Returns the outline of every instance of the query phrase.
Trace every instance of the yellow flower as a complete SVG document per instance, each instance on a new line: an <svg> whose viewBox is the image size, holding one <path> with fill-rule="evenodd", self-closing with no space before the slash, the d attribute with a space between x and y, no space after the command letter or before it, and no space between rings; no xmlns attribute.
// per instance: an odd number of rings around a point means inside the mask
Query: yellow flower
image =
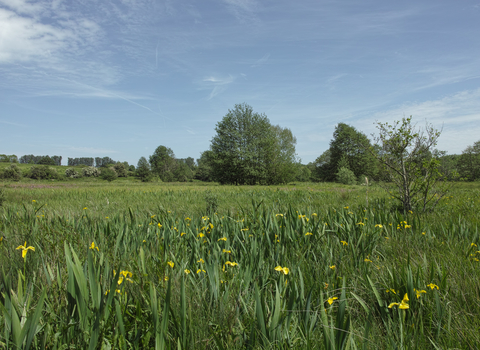
<svg viewBox="0 0 480 350"><path fill-rule="evenodd" d="M186 274L190 274L192 272L190 270L186 269L184 271Z"/></svg>
<svg viewBox="0 0 480 350"><path fill-rule="evenodd" d="M336 265L329 266L330 268L330 269L334 270L336 267Z"/></svg>
<svg viewBox="0 0 480 350"><path fill-rule="evenodd" d="M349 209L349 207L347 206L345 207L343 208L345 209Z"/></svg>
<svg viewBox="0 0 480 350"><path fill-rule="evenodd" d="M364 261L367 262L371 262L373 261L368 258L365 258Z"/></svg>
<svg viewBox="0 0 480 350"><path fill-rule="evenodd" d="M229 250L223 249L223 252L226 253L230 254L231 252L231 250Z"/></svg>
<svg viewBox="0 0 480 350"><path fill-rule="evenodd" d="M396 294L395 290L393 289L387 289L386 291L387 293L392 292L395 294Z"/></svg>
<svg viewBox="0 0 480 350"><path fill-rule="evenodd" d="M168 275L167 277L166 275L164 278L164 281L168 281L169 279Z"/></svg>
<svg viewBox="0 0 480 350"><path fill-rule="evenodd" d="M94 242L92 242L90 247L88 248L93 250L96 249L97 249L98 252L99 250L98 246L97 245L96 247Z"/></svg>
<svg viewBox="0 0 480 350"><path fill-rule="evenodd" d="M420 298L420 297L422 293L426 293L426 291L424 290L418 290L414 289L414 290L416 293L417 299Z"/></svg>
<svg viewBox="0 0 480 350"><path fill-rule="evenodd" d="M185 231L184 233L183 231L181 234L181 238L183 235L186 235Z"/></svg>
<svg viewBox="0 0 480 350"><path fill-rule="evenodd" d="M376 223L375 228L379 227L377 228L381 228L384 226L381 224L377 224Z"/></svg>
<svg viewBox="0 0 480 350"><path fill-rule="evenodd" d="M37 201L36 200L32 200L32 203L36 203Z"/></svg>
<svg viewBox="0 0 480 350"><path fill-rule="evenodd" d="M238 263L234 262L227 261L226 260L225 265L228 265L232 267L237 266L238 266Z"/></svg>
<svg viewBox="0 0 480 350"><path fill-rule="evenodd" d="M286 267L281 267L280 265L276 267L275 270L279 272L281 272L285 275L288 275L289 271L290 270Z"/></svg>
<svg viewBox="0 0 480 350"><path fill-rule="evenodd" d="M25 243L22 247L22 245L16 248L16 250L17 250L21 249L22 251L22 258L26 258L25 257L29 249L30 250L35 251L35 248L31 246L27 247L27 243L25 240Z"/></svg>
<svg viewBox="0 0 480 350"><path fill-rule="evenodd" d="M392 308L394 306L398 305L400 309L409 309L409 306L407 302L409 301L407 293L404 296L403 301L402 299L401 303L391 303L388 307L388 308Z"/></svg>
<svg viewBox="0 0 480 350"><path fill-rule="evenodd" d="M206 262L201 258L198 260L197 261L197 262L202 263Z"/></svg>
<svg viewBox="0 0 480 350"><path fill-rule="evenodd" d="M427 232L422 232L422 235L425 235L426 233Z"/></svg>
<svg viewBox="0 0 480 350"><path fill-rule="evenodd" d="M125 279L131 283L133 283L134 282L130 279L133 275L132 272L130 272L125 270L120 272L120 276L118 281L118 285L121 285L124 279Z"/></svg>
<svg viewBox="0 0 480 350"><path fill-rule="evenodd" d="M309 232L308 232L304 235L306 236L313 235L313 233Z"/></svg>
<svg viewBox="0 0 480 350"><path fill-rule="evenodd" d="M161 228L163 226L159 223L157 224L158 228Z"/></svg>
<svg viewBox="0 0 480 350"><path fill-rule="evenodd" d="M172 269L174 266L174 262L170 261L168 261L167 263Z"/></svg>
<svg viewBox="0 0 480 350"><path fill-rule="evenodd" d="M205 235L203 233L199 233L197 236L201 238L203 238Z"/></svg>
<svg viewBox="0 0 480 350"><path fill-rule="evenodd" d="M345 241L341 241L341 242L343 245L344 246L348 246L348 243Z"/></svg>
<svg viewBox="0 0 480 350"><path fill-rule="evenodd" d="M473 247L477 247L478 246L474 243L471 243L472 248Z"/></svg>
<svg viewBox="0 0 480 350"><path fill-rule="evenodd" d="M225 237L223 237L217 240L218 241L227 241L227 238Z"/></svg>
<svg viewBox="0 0 480 350"><path fill-rule="evenodd" d="M84 207L83 210L87 210L87 207Z"/></svg>
<svg viewBox="0 0 480 350"><path fill-rule="evenodd" d="M152 219L157 215L152 215L151 217Z"/></svg>
<svg viewBox="0 0 480 350"><path fill-rule="evenodd" d="M359 223L356 224L359 225L360 225L364 226L365 224L363 222L359 222Z"/></svg>
<svg viewBox="0 0 480 350"><path fill-rule="evenodd" d="M199 274L201 272L207 273L205 272L207 271L200 269L198 269L196 273Z"/></svg>
<svg viewBox="0 0 480 350"><path fill-rule="evenodd" d="M285 215L281 214L277 214L274 216L279 217L279 216L282 217Z"/></svg>
<svg viewBox="0 0 480 350"><path fill-rule="evenodd" d="M435 287L438 291L439 289L439 287L435 284L431 283L426 286L431 288L432 291Z"/></svg>
<svg viewBox="0 0 480 350"><path fill-rule="evenodd" d="M338 297L331 297L326 301L330 304L328 305L332 305L333 301L338 299Z"/></svg>

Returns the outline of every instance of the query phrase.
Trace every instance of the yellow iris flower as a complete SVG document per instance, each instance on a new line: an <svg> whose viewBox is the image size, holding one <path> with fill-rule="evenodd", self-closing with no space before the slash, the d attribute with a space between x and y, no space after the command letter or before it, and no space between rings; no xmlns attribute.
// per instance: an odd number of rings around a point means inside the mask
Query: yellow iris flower
<svg viewBox="0 0 480 350"><path fill-rule="evenodd" d="M25 240L25 244L18 247L15 249L17 250L21 249L22 251L22 258L25 258L26 255L29 249L30 250L35 251L35 248L32 246L27 247L27 243Z"/></svg>

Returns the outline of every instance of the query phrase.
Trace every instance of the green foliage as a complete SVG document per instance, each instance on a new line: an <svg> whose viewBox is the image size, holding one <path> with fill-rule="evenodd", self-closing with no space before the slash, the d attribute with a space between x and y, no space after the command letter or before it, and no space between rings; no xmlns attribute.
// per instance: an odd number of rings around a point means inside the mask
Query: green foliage
<svg viewBox="0 0 480 350"><path fill-rule="evenodd" d="M47 155L47 156L41 158L36 164L45 165L56 165L55 161Z"/></svg>
<svg viewBox="0 0 480 350"><path fill-rule="evenodd" d="M100 175L100 171L98 168L91 166L87 166L89 167L85 167L82 169L82 173L84 177L97 177Z"/></svg>
<svg viewBox="0 0 480 350"><path fill-rule="evenodd" d="M344 184L349 185L353 185L357 183L357 179L355 175L351 170L346 167L341 167L338 171L336 175L336 180L341 183Z"/></svg>
<svg viewBox="0 0 480 350"><path fill-rule="evenodd" d="M390 195L399 200L405 212L413 210L420 210L424 212L428 209L432 209L446 193L450 186L445 182L443 174L439 172L440 162L434 149L441 133L431 125L427 124L424 131L416 129L411 123L412 117L403 118L401 122L396 122L392 125L385 123L376 123L380 135L375 139L381 151L378 153L371 149L371 154L377 157L388 177L389 181L393 182L394 188L384 186Z"/></svg>
<svg viewBox="0 0 480 350"><path fill-rule="evenodd" d="M297 173L295 180L301 182L306 182L311 181L312 173L312 172L308 166L307 165L303 165L299 163L297 165L296 175Z"/></svg>
<svg viewBox="0 0 480 350"><path fill-rule="evenodd" d="M83 175L76 170L78 169L72 168L67 168L65 171L65 176L69 178L79 178Z"/></svg>
<svg viewBox="0 0 480 350"><path fill-rule="evenodd" d="M108 168L102 168L100 175L101 178L109 182L114 181L118 176L114 168L112 167Z"/></svg>
<svg viewBox="0 0 480 350"><path fill-rule="evenodd" d="M10 155L0 154L0 163L18 163L18 157L15 155Z"/></svg>
<svg viewBox="0 0 480 350"><path fill-rule="evenodd" d="M370 142L368 138L361 132L356 130L355 128L344 123L339 123L336 127L330 144L329 153L323 154L321 159L317 159L318 166L321 167L319 175L329 182L335 180L336 175L341 167L346 167L352 171L356 177L365 174L371 177L376 177L378 173L378 167L375 157L369 152Z"/></svg>
<svg viewBox="0 0 480 350"><path fill-rule="evenodd" d="M198 167L197 165L194 178L205 182L209 182L213 181L213 171L212 167L214 156L213 152L211 150L207 150L207 151L202 152L201 156L197 161Z"/></svg>
<svg viewBox="0 0 480 350"><path fill-rule="evenodd" d="M58 174L56 170L46 165L39 166L35 165L33 165L25 176L29 178L37 180L56 179L58 178Z"/></svg>
<svg viewBox="0 0 480 350"><path fill-rule="evenodd" d="M8 180L19 181L21 178L22 174L21 170L18 166L17 164L10 164L8 167L4 168L3 173L0 173L1 177L4 179Z"/></svg>
<svg viewBox="0 0 480 350"><path fill-rule="evenodd" d="M150 169L150 165L146 159L145 157L141 157L138 162L137 164L137 168L135 174L135 176L143 182L147 182L151 180L152 176L151 170Z"/></svg>
<svg viewBox="0 0 480 350"><path fill-rule="evenodd" d="M296 140L289 129L285 129L278 126L272 126L266 115L253 112L252 107L244 103L235 105L234 109L229 111L216 126L216 134L212 140L211 151L207 159L212 171L213 179L223 184L247 185L284 183L294 179L296 174L296 161L295 146Z"/></svg>
<svg viewBox="0 0 480 350"><path fill-rule="evenodd" d="M149 160L151 167L152 172L160 177L163 182L167 182L174 181L174 174L175 168L177 164L175 158L174 152L169 148L162 145L157 147L153 155L150 156Z"/></svg>
<svg viewBox="0 0 480 350"><path fill-rule="evenodd" d="M118 177L127 177L127 169L124 163L118 162L113 166L113 167Z"/></svg>
<svg viewBox="0 0 480 350"><path fill-rule="evenodd" d="M473 144L473 146L468 146L462 153L458 160L458 171L461 178L469 181L473 181L480 180L480 140Z"/></svg>

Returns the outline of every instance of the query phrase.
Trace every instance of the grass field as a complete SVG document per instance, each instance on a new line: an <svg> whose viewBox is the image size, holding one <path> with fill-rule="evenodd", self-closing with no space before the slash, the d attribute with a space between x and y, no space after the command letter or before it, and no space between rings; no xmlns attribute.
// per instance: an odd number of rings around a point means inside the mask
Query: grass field
<svg viewBox="0 0 480 350"><path fill-rule="evenodd" d="M4 236L0 245L0 348L97 349L157 348L198 349L476 349L480 343L480 253L479 225L480 183L459 183L439 204L434 212L425 214L398 212L394 202L378 187L352 186L311 183L265 187L216 186L212 184L144 184L128 180L109 183L101 181L23 181L16 183L3 183L4 201L0 211L0 235Z"/></svg>

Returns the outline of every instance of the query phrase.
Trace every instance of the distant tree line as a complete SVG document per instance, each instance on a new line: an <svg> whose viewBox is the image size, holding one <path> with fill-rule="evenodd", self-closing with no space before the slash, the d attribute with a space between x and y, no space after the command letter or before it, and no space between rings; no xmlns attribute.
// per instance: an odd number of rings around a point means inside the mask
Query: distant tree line
<svg viewBox="0 0 480 350"><path fill-rule="evenodd" d="M68 158L68 166L77 166L81 165L90 166L94 166L98 168L101 167L106 167L110 165L112 165L118 163L109 157L94 157L96 158L90 157L81 157L79 158Z"/></svg>
<svg viewBox="0 0 480 350"><path fill-rule="evenodd" d="M18 163L18 157L15 155L10 155L0 154L0 162L3 163Z"/></svg>
<svg viewBox="0 0 480 350"><path fill-rule="evenodd" d="M50 165L54 165L61 166L62 156L55 156L57 155L51 156L51 157L47 155L45 156L25 155L20 158L19 163L24 164L31 164Z"/></svg>

